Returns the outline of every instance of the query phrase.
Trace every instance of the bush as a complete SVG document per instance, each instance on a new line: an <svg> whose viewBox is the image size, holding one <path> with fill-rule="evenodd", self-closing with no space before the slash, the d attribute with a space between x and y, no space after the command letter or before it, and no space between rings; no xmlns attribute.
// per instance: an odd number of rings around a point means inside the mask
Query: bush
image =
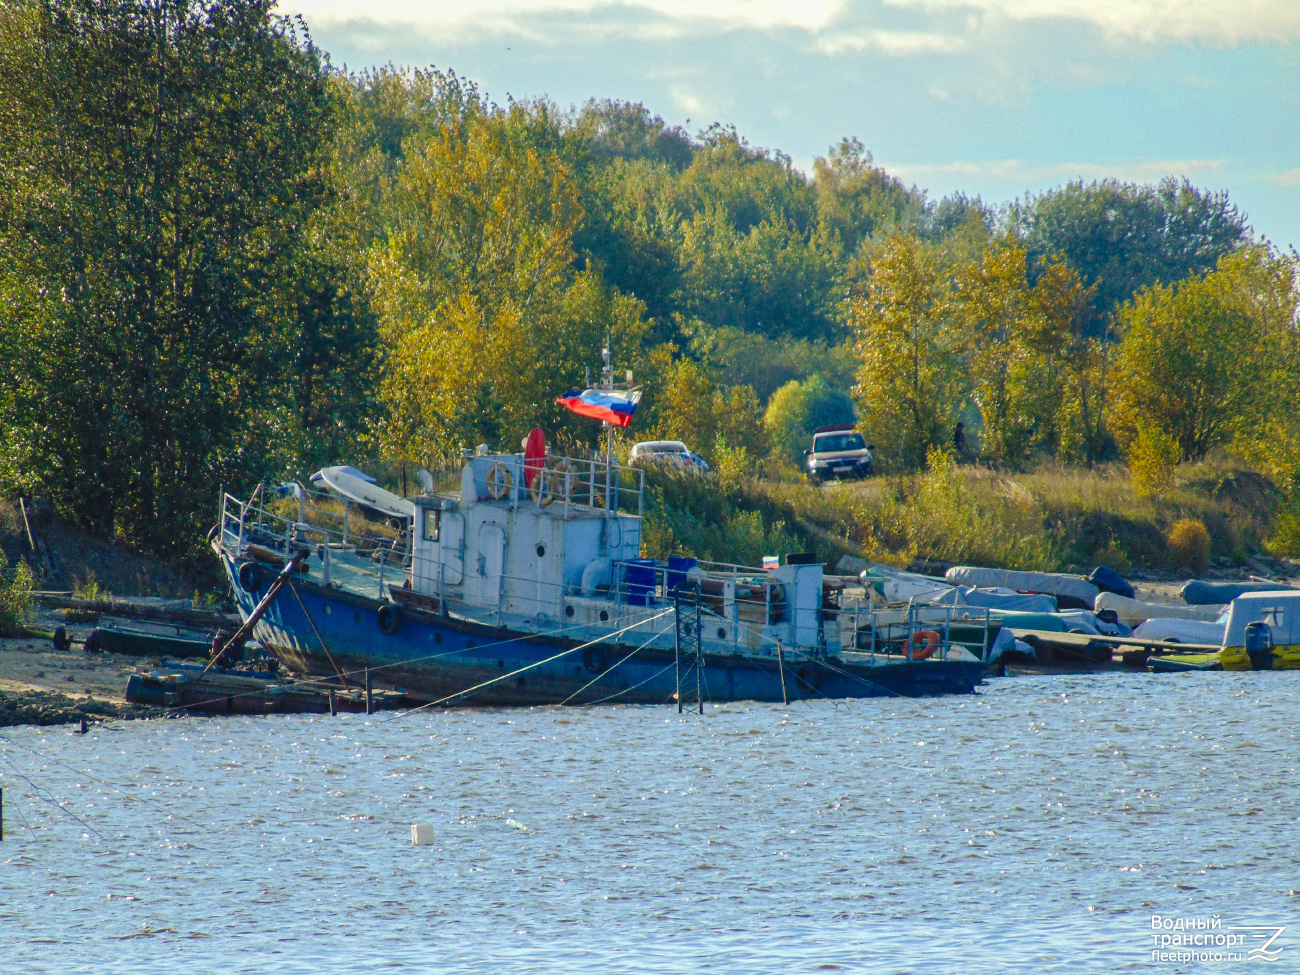
<svg viewBox="0 0 1300 975"><path fill-rule="evenodd" d="M1268 545L1273 554L1293 557L1300 556L1300 512L1292 511L1284 511L1278 515L1273 523L1271 536L1268 541Z"/></svg>
<svg viewBox="0 0 1300 975"><path fill-rule="evenodd" d="M20 635L29 617L32 599L33 581L33 574L25 561L20 560L12 572L0 584L0 636L9 637ZM0 553L0 561L4 558Z"/></svg>
<svg viewBox="0 0 1300 975"><path fill-rule="evenodd" d="M1144 424L1139 427L1136 437L1128 451L1127 458L1135 491L1140 499L1159 498L1173 486L1175 473L1180 456L1178 444L1168 433L1158 426Z"/></svg>
<svg viewBox="0 0 1300 975"><path fill-rule="evenodd" d="M1194 519L1181 519L1172 526L1167 537L1169 561L1176 567L1185 567L1199 573L1207 566L1211 551L1211 542L1210 535L1202 521Z"/></svg>

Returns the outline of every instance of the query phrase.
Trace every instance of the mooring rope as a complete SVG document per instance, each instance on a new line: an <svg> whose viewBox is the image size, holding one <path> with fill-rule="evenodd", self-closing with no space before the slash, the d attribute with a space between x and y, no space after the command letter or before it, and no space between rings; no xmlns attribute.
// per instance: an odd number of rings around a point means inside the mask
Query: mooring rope
<svg viewBox="0 0 1300 975"><path fill-rule="evenodd" d="M101 840L106 842L106 838L97 830L81 819L54 799L43 795L39 786L29 777L22 772L9 758L7 754L0 752L1 756L14 772L18 776L28 783L33 790L36 796L54 807L68 816L88 830Z"/></svg>
<svg viewBox="0 0 1300 975"><path fill-rule="evenodd" d="M540 661L534 662L507 674L503 674L474 686L406 711L394 715L387 720L393 720L439 705L456 698L463 698L468 695L564 657L617 636L674 612L671 609L583 644L574 647Z"/></svg>
<svg viewBox="0 0 1300 975"><path fill-rule="evenodd" d="M565 705L584 690L603 679L641 650L648 646L652 641L666 633L667 629L651 634L646 641L612 666L603 671L581 688L580 688L559 704Z"/></svg>

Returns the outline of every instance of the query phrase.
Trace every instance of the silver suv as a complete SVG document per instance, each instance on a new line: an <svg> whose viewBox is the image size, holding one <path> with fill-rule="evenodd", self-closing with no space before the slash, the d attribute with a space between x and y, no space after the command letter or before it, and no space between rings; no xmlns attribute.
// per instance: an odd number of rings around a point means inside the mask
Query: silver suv
<svg viewBox="0 0 1300 975"><path fill-rule="evenodd" d="M847 477L860 478L870 476L874 470L871 452L875 446L866 444L863 435L855 430L852 424L818 427L814 432L813 444L805 453L808 478L817 481Z"/></svg>

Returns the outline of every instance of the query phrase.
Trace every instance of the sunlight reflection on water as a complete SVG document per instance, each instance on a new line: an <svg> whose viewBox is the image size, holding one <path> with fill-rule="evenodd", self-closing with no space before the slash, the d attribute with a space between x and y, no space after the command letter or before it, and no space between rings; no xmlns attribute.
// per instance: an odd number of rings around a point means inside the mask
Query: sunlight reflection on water
<svg viewBox="0 0 1300 975"><path fill-rule="evenodd" d="M81 739L61 729L9 728L1 741L6 834L0 857L0 972L291 972L392 970L585 972L740 971L1179 971L1187 968L1151 961L1151 914L1296 924L1300 841L1295 674L1026 676L987 683L975 698L727 705L680 717L671 707L454 711L411 715L234 717L115 723ZM436 845L411 847L410 823L433 823Z"/></svg>

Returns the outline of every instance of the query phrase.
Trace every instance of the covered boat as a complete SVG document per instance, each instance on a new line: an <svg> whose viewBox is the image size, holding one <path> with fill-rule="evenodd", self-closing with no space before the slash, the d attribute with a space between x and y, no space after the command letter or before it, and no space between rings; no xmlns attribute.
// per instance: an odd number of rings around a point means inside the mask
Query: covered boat
<svg viewBox="0 0 1300 975"><path fill-rule="evenodd" d="M239 609L258 640L292 669L324 678L346 678L368 668L376 679L432 704L527 705L608 701L649 703L929 695L971 692L984 673L988 633L974 650L954 644L951 629L917 611L887 622L869 607L841 605L843 583L831 583L811 559L792 557L774 570L701 563L687 557L660 562L640 558L644 472L602 460L482 452L465 456L457 490L414 497L409 519L390 503L374 511L348 497L318 495L300 486L272 502L224 496L211 544L229 576Z"/></svg>

